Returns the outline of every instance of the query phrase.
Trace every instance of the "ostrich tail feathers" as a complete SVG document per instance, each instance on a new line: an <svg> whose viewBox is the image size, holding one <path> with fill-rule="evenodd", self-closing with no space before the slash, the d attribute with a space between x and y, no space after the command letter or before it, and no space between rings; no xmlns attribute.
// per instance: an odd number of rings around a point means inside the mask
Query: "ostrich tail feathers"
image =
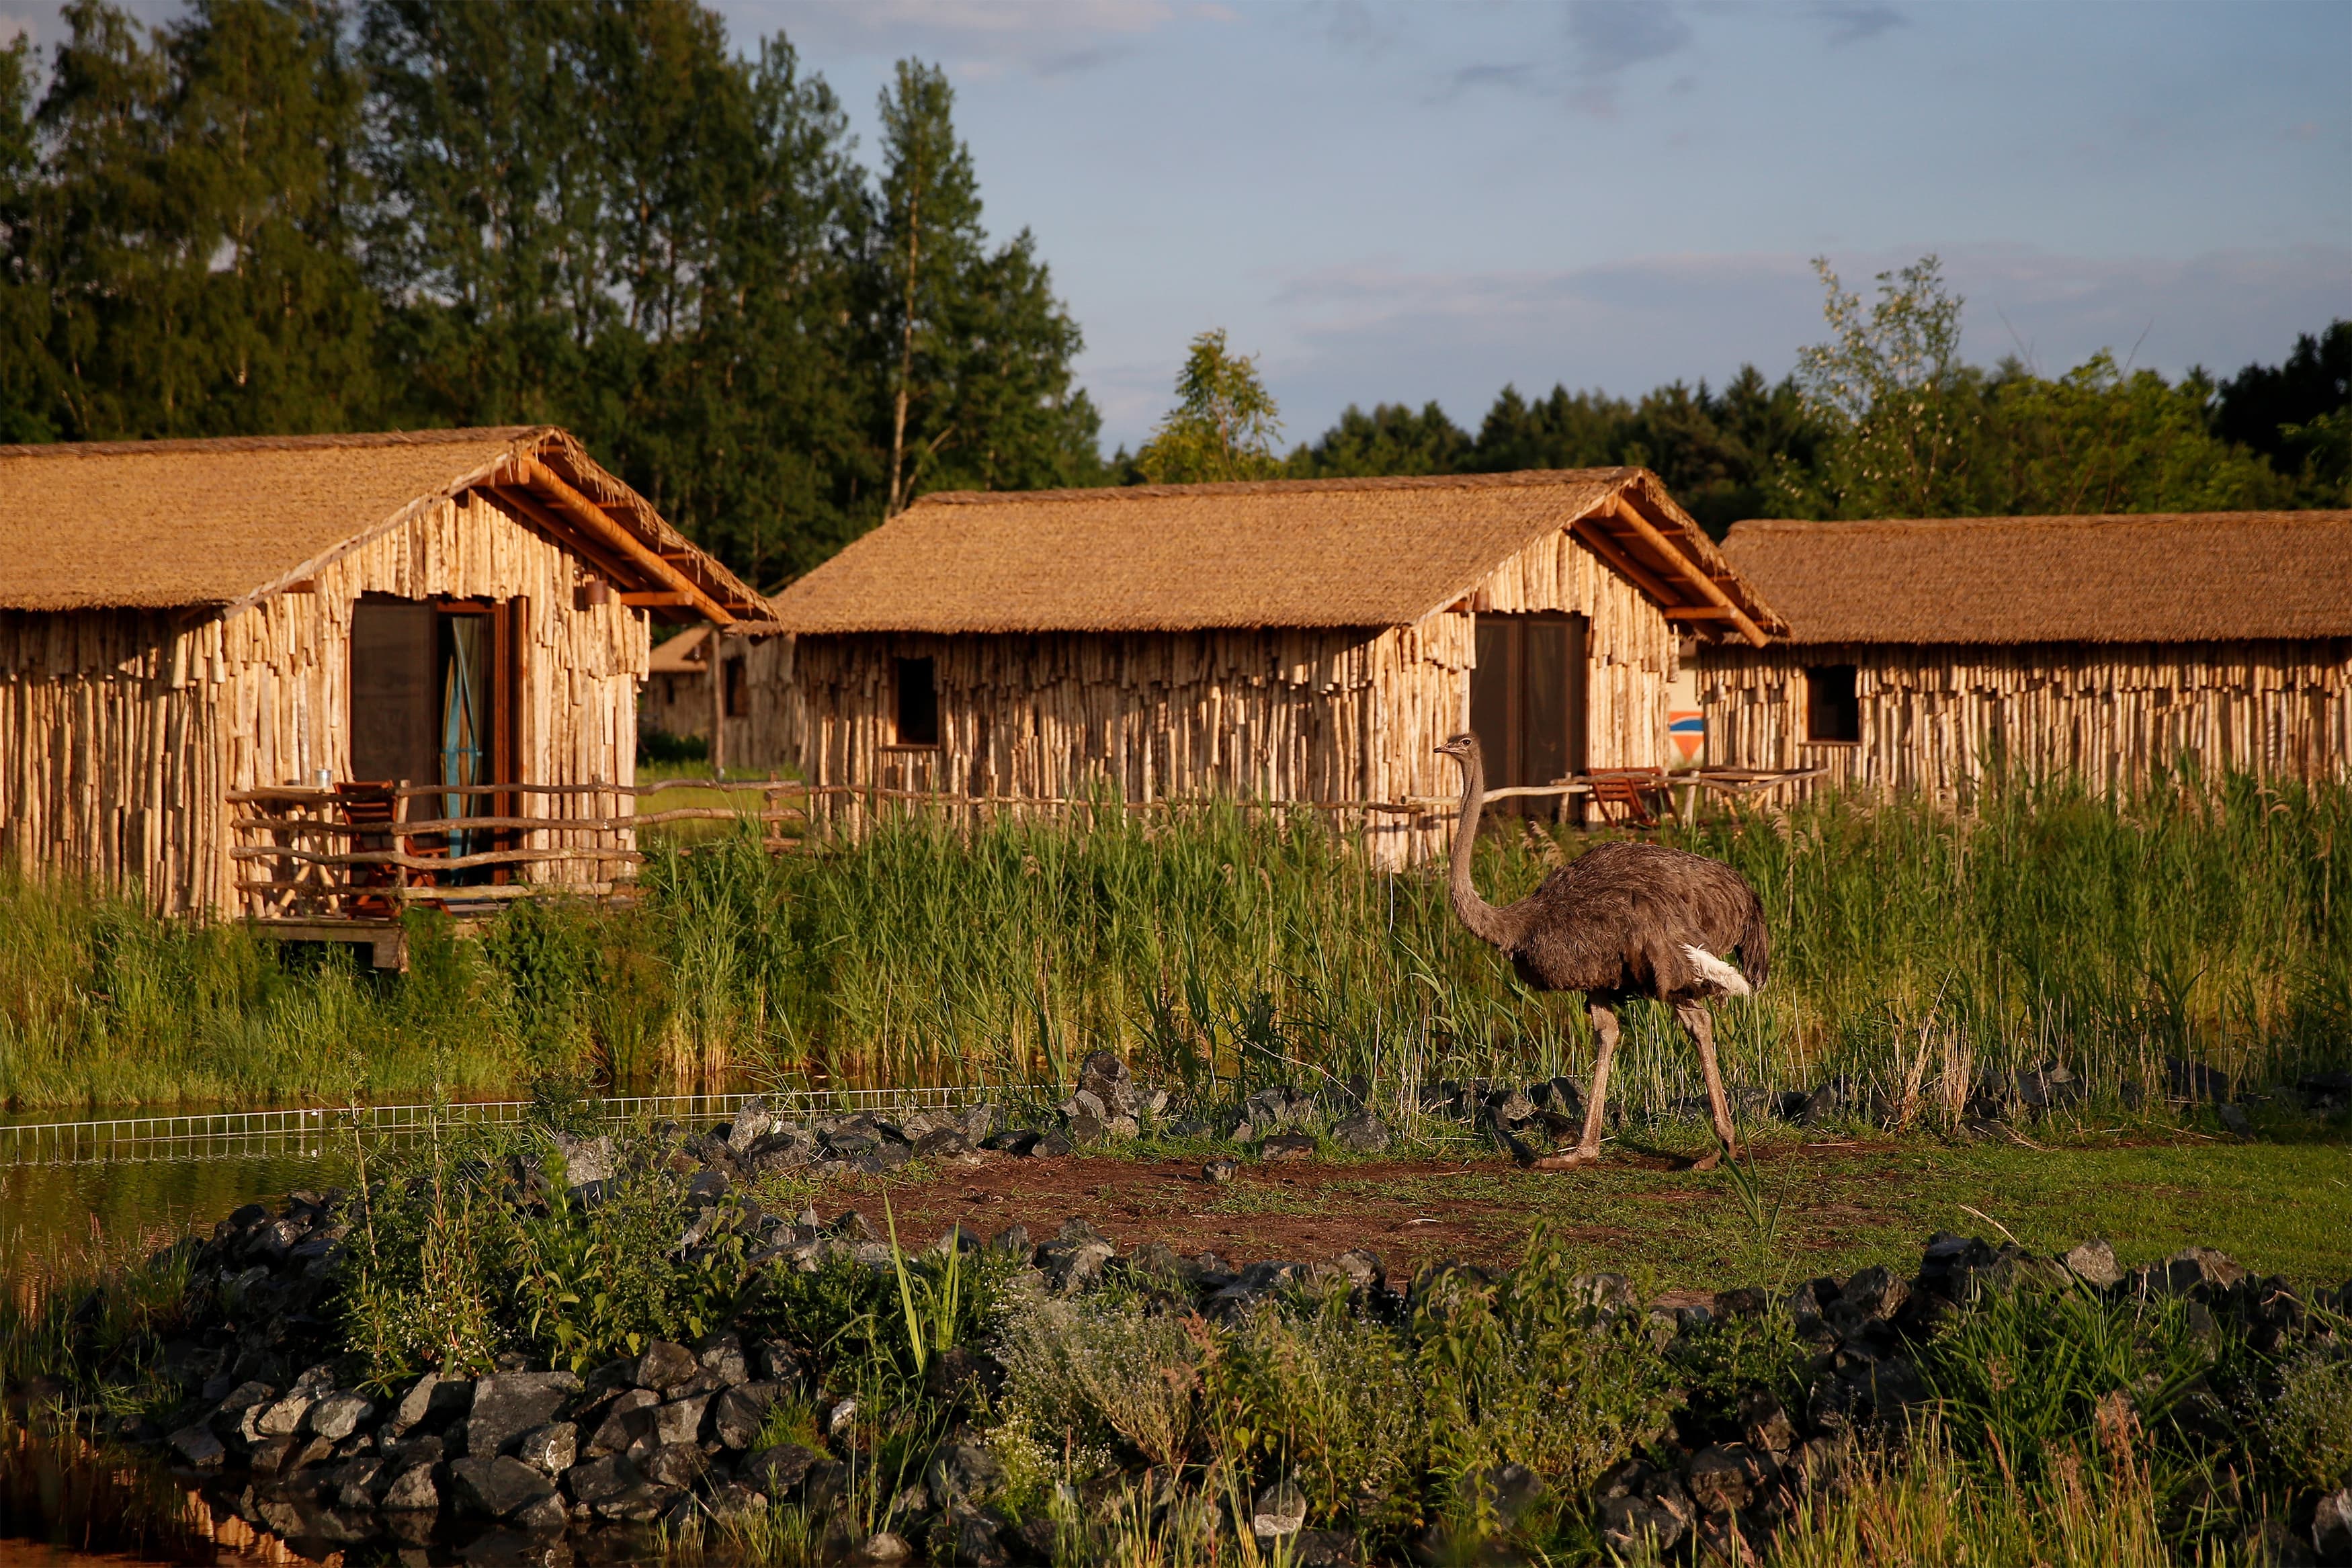
<svg viewBox="0 0 2352 1568"><path fill-rule="evenodd" d="M1723 959L1695 945L1685 944L1682 949L1700 977L1727 995L1746 997L1753 994L1752 988L1739 970Z"/></svg>

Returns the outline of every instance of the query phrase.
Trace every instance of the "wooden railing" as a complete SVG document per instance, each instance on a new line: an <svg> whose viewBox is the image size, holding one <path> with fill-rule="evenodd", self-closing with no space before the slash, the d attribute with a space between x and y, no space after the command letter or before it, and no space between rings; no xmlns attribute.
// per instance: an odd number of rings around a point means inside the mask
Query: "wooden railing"
<svg viewBox="0 0 2352 1568"><path fill-rule="evenodd" d="M232 863L245 915L259 920L385 919L415 904L460 909L552 894L606 895L625 891L633 868L646 859L635 840L641 829L692 821L747 821L761 823L772 842L787 825L805 823L806 809L786 800L802 787L772 779L751 782L682 781L651 785L344 785L340 788L275 787L229 792ZM683 807L644 813L635 810L638 799L681 789L757 796L743 807ZM430 814L446 798L492 799L493 812L452 817ZM575 811L529 810L539 803Z"/></svg>
<svg viewBox="0 0 2352 1568"><path fill-rule="evenodd" d="M855 785L813 785L772 779L744 781L680 779L648 785L423 785L262 788L229 793L235 886L247 917L263 921L390 920L411 904L474 911L512 899L556 894L605 896L628 891L635 867L646 858L636 839L642 830L694 821L757 823L770 850L794 848L823 825L855 830L894 807L941 809L984 818L1103 810L1146 813L1205 807L1328 814L1337 825L1402 819L1415 828L1452 815L1458 797L1415 796L1395 800L1289 801L1200 798L1130 801L1085 797L996 796ZM1822 770L1780 773L1729 769L1644 776L1664 804L1668 790L1688 789L1679 815L1690 814L1702 789L1738 803ZM1586 778L1556 784L1493 789L1486 801L1592 795L1597 779ZM499 814L415 816L416 804L452 797L499 797ZM739 796L743 803L636 810L646 797L685 792ZM535 802L583 808L574 814L527 810Z"/></svg>

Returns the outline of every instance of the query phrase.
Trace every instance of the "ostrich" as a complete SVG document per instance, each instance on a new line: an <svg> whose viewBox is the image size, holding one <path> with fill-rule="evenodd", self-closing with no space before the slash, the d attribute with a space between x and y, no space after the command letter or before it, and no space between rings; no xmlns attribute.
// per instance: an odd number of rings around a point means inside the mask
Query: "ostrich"
<svg viewBox="0 0 2352 1568"><path fill-rule="evenodd" d="M1597 1040L1597 1053L1580 1143L1571 1151L1533 1161L1537 1168L1561 1169L1598 1160L1611 1060L1619 1040L1618 1007L1634 996L1649 996L1670 1007L1696 1046L1722 1149L1697 1162L1697 1169L1713 1168L1726 1151L1737 1155L1736 1134L1717 1064L1706 1000L1719 995L1749 996L1766 981L1769 956L1761 901L1734 869L1705 857L1649 843L1616 841L1601 844L1548 876L1531 895L1500 910L1481 899L1471 880L1472 852L1486 792L1482 754L1476 737L1464 733L1436 748L1464 768L1464 795L1452 849L1449 891L1453 908L1471 933L1502 951L1525 982L1541 991L1583 991ZM1747 973L1722 956L1737 947Z"/></svg>

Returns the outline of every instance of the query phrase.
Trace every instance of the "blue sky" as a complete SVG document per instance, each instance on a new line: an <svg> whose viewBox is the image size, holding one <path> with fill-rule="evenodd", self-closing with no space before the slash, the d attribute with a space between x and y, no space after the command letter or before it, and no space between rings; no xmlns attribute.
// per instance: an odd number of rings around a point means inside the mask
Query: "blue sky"
<svg viewBox="0 0 2352 1568"><path fill-rule="evenodd" d="M1934 250L1968 301L1968 351L1985 362L2015 350L2053 374L2102 347L2168 372L2283 357L2295 335L2352 312L2352 3L1800 0L1569 0L1563 4L1142 0L716 0L740 47L781 29L844 98L872 156L875 96L900 55L946 66L995 233L1031 228L1087 340L1080 375L1106 413L1106 446L1138 441L1161 409L1188 337L1215 325L1260 359L1294 440L1313 437L1349 402L1437 400L1472 426L1500 385L1595 387L1630 395L1673 378L1720 380L1751 360L1777 378L1821 329L1811 256L1825 254L1851 286ZM0 0L46 42L57 30L49 0Z"/></svg>

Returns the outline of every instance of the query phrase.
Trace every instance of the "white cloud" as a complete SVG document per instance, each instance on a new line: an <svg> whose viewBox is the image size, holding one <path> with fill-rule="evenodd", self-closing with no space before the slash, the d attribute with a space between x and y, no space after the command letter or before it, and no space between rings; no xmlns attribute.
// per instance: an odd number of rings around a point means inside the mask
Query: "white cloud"
<svg viewBox="0 0 2352 1568"><path fill-rule="evenodd" d="M982 78L1010 70L1047 77L1086 69L1119 57L1139 38L1177 19L1179 8L1169 0L830 0L782 5L770 0L708 0L729 19L731 37L740 48L781 27L808 59L820 60L848 55L914 56L939 60L961 74Z"/></svg>

